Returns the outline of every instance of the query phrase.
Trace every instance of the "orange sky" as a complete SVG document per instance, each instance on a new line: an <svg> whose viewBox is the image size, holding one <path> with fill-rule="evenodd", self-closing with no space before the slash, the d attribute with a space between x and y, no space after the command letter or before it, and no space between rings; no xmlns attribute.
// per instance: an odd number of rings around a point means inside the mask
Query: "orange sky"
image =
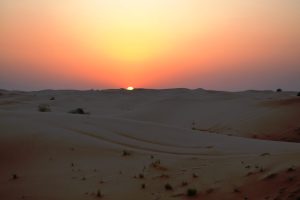
<svg viewBox="0 0 300 200"><path fill-rule="evenodd" d="M130 86L152 88L179 87L218 89L230 90L251 89L273 89L279 87L290 89L300 89L300 2L295 0L254 0L248 1L232 0L89 0L0 0L0 88L17 89L43 89L48 88L59 89L72 88L76 89L103 88L117 88Z"/></svg>

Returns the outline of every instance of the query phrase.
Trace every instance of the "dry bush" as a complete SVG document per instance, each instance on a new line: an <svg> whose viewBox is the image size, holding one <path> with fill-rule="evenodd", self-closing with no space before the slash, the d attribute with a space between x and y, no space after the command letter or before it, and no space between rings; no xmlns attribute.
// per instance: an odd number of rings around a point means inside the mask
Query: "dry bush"
<svg viewBox="0 0 300 200"><path fill-rule="evenodd" d="M165 185L165 190L173 190L173 187L168 183L166 184Z"/></svg>
<svg viewBox="0 0 300 200"><path fill-rule="evenodd" d="M69 113L74 114L79 114L84 115L85 114L89 114L89 113L84 111L84 109L80 108L79 108L69 111Z"/></svg>
<svg viewBox="0 0 300 200"><path fill-rule="evenodd" d="M40 104L38 107L38 111L41 112L51 112L50 106L47 104Z"/></svg>
<svg viewBox="0 0 300 200"><path fill-rule="evenodd" d="M197 194L197 190L195 189L191 189L191 188L187 190L187 196L192 197L196 196Z"/></svg>
<svg viewBox="0 0 300 200"><path fill-rule="evenodd" d="M123 156L130 156L131 154L129 151L125 150L123 150L122 155Z"/></svg>

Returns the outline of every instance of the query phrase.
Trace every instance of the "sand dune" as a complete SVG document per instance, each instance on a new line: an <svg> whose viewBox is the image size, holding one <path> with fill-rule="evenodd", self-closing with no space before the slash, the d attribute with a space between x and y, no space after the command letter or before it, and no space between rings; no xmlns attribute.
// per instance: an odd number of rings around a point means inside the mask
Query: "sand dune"
<svg viewBox="0 0 300 200"><path fill-rule="evenodd" d="M187 189L197 189L197 194L194 199L295 199L300 198L300 147L299 143L300 113L300 99L295 92L250 91L233 93L215 91L179 89L153 90L140 89L132 91L121 90L61 91L50 90L34 92L0 91L0 158L1 162L0 175L0 199L112 199L187 199ZM90 114L72 114L68 112L79 107ZM39 105L46 105L50 112L38 112Z"/></svg>

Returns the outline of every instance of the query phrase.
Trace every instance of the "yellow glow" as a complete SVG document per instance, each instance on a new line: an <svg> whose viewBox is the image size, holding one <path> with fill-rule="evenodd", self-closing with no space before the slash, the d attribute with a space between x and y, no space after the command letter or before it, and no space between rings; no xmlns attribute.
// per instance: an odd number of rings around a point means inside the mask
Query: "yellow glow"
<svg viewBox="0 0 300 200"><path fill-rule="evenodd" d="M85 87L115 87L119 88L128 85L134 85L138 88L155 87L175 87L179 86L216 88L233 83L225 81L228 77L240 77L243 73L250 74L254 77L264 77L262 73L270 71L280 73L280 66L289 66L290 71L296 74L299 70L300 28L299 24L300 18L299 12L300 8L298 1L260 0L247 1L231 0L124 0L0 0L0 73L0 80L13 86L15 82L33 84L50 87L60 86L64 88L69 85L80 88ZM281 80L278 73L273 80ZM239 78L233 80L244 82Z"/></svg>
<svg viewBox="0 0 300 200"><path fill-rule="evenodd" d="M127 90L131 91L135 89L131 86L130 86L126 88L128 89Z"/></svg>
<svg viewBox="0 0 300 200"><path fill-rule="evenodd" d="M162 1L158 0L151 1L147 0L119 0L99 1L93 0L88 3L84 2L77 5L83 11L79 16L77 11L70 11L70 16L76 16L76 18L71 18L67 21L73 21L75 26L67 26L75 28L72 32L80 33L76 41L82 40L83 45L86 47L90 54L94 52L95 55L100 54L107 58L123 65L137 63L143 63L157 59L164 56L174 49L174 44L184 35L191 39L191 32L198 35L195 30L193 23L197 18L191 9L191 3L184 2L180 0L166 0ZM198 24L204 24L198 21ZM203 25L200 30L203 30Z"/></svg>

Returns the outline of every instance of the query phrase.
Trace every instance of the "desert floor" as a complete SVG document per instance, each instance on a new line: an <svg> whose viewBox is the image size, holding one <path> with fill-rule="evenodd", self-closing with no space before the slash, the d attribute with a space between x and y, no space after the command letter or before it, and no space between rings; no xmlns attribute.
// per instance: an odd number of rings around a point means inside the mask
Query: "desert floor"
<svg viewBox="0 0 300 200"><path fill-rule="evenodd" d="M179 89L156 90L140 89L129 91L121 90L61 91L48 90L35 92L24 92L0 90L0 199L7 200L19 199L38 200L50 200L127 199L131 200L206 199L226 200L239 199L259 200L300 199L300 97L294 92L253 91L237 92L219 92L215 91Z"/></svg>

